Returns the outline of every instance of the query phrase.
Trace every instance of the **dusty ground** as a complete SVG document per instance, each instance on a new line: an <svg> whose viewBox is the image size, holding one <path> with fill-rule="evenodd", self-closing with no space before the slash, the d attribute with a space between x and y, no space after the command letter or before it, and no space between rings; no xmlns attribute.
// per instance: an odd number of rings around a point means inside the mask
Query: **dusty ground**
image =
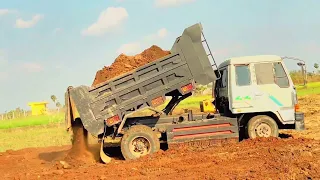
<svg viewBox="0 0 320 180"><path fill-rule="evenodd" d="M198 148L188 147L180 149L175 148L165 151L161 151L157 154L139 159L131 162L122 160L120 155L115 153L112 163L106 165L92 161L81 164L81 163L69 161L69 165L59 161L66 159L71 146L39 148L32 148L15 151L8 151L0 154L0 173L3 179L113 179L212 179L320 179L320 95L300 99L301 109L306 112L306 126L307 130L303 132L295 132L285 131L281 138L260 139L243 141L239 143L231 143L213 147L202 147ZM119 152L117 149L112 152ZM98 147L92 147L94 150Z"/></svg>
<svg viewBox="0 0 320 180"><path fill-rule="evenodd" d="M320 140L320 95L310 95L299 98L300 110L300 111L305 112L306 124L306 130L298 133L293 131L293 132L288 131L295 136L299 137L312 138L317 139L315 140Z"/></svg>

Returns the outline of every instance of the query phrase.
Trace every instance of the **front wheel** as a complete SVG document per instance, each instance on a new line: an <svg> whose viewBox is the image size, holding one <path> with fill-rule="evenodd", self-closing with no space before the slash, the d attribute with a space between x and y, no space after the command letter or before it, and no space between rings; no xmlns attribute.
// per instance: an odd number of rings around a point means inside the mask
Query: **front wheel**
<svg viewBox="0 0 320 180"><path fill-rule="evenodd" d="M278 137L279 135L279 131L277 123L276 124L275 120L268 116L264 115L259 115L251 118L247 124L246 129L246 133L247 137L252 139L258 137Z"/></svg>
<svg viewBox="0 0 320 180"><path fill-rule="evenodd" d="M160 143L159 139L155 133L150 127L143 125L136 125L132 127L123 135L121 142L121 151L123 156L126 160L135 159L145 155L157 152L160 148Z"/></svg>

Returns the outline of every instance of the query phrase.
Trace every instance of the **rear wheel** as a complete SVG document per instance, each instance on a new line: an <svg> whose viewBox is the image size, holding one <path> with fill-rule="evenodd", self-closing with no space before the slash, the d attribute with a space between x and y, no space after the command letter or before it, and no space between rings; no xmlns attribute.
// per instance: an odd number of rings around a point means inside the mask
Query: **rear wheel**
<svg viewBox="0 0 320 180"><path fill-rule="evenodd" d="M160 148L160 143L159 139L155 133L150 127L143 125L136 125L132 127L123 135L121 142L121 151L123 156L126 160L139 158L139 157L143 156L157 152Z"/></svg>
<svg viewBox="0 0 320 180"><path fill-rule="evenodd" d="M278 137L279 135L279 131L278 126L274 119L268 116L264 115L259 115L251 118L247 124L246 129L246 134L248 138L265 137Z"/></svg>

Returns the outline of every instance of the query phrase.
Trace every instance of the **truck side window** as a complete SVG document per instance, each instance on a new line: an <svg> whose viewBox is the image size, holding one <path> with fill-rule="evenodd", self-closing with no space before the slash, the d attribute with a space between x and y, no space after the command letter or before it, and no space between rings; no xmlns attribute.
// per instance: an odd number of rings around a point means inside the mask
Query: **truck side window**
<svg viewBox="0 0 320 180"><path fill-rule="evenodd" d="M274 77L273 64L271 63L259 63L254 65L255 69L255 73L257 82L257 85L272 84L274 84Z"/></svg>
<svg viewBox="0 0 320 180"><path fill-rule="evenodd" d="M289 87L289 81L287 76L281 63L282 62L275 62L274 64L273 62L275 77L276 84L280 87Z"/></svg>
<svg viewBox="0 0 320 180"><path fill-rule="evenodd" d="M251 80L249 66L247 65L237 65L235 66L236 76L236 84L239 86L246 86L251 84Z"/></svg>

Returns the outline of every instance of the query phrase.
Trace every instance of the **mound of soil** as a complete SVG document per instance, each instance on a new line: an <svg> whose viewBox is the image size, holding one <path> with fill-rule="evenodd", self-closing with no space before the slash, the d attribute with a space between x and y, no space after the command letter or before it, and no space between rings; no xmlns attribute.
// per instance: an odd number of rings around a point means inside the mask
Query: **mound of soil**
<svg viewBox="0 0 320 180"><path fill-rule="evenodd" d="M141 53L133 56L128 56L124 54L120 54L110 66L106 66L102 69L96 72L96 75L93 83L92 86L94 86L98 84L106 81L114 77L127 72L151 62L169 54L170 54L170 51L163 50L159 47L153 44L150 48L146 49Z"/></svg>

